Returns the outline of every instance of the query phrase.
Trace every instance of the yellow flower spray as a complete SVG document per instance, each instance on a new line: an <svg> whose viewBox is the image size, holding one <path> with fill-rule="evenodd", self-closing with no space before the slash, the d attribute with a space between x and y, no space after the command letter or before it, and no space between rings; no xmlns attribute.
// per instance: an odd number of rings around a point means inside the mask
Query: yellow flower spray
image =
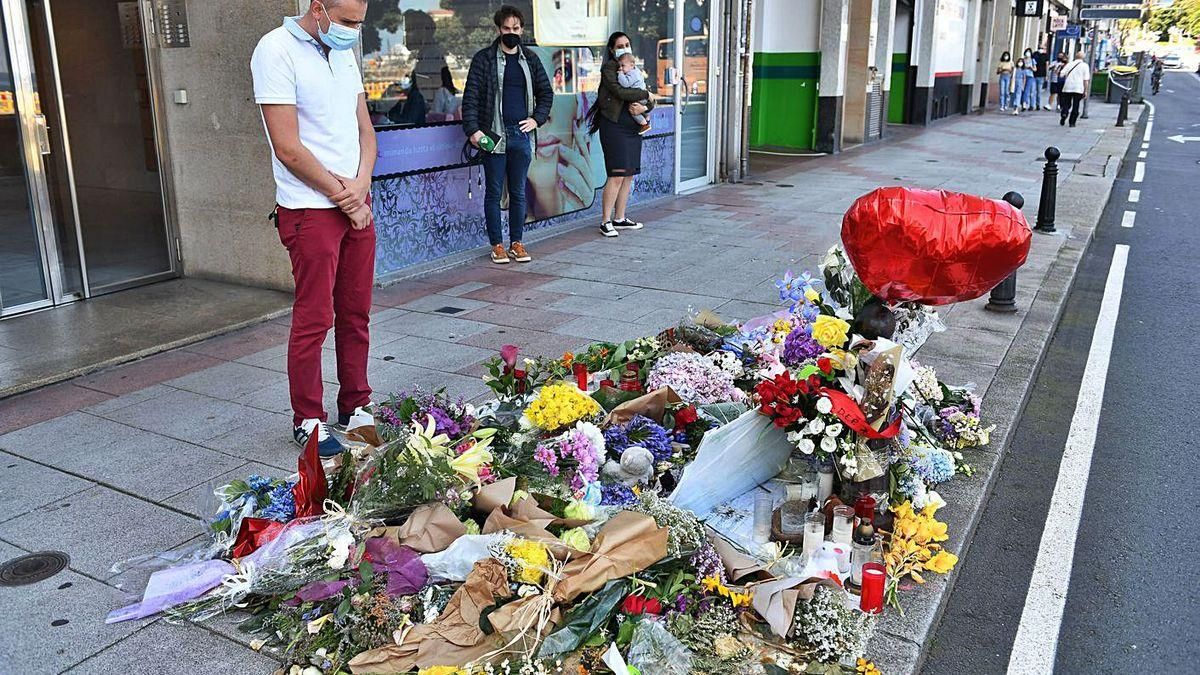
<svg viewBox="0 0 1200 675"><path fill-rule="evenodd" d="M908 576L921 585L925 582L921 572L945 574L952 570L958 560L957 556L942 549L940 543L948 538L946 523L939 521L933 517L939 505L931 504L920 511L914 511L911 502L907 501L891 508L895 517L892 532L885 546L885 558L888 570L888 578L886 594L887 602L902 612L898 596L899 583Z"/></svg>

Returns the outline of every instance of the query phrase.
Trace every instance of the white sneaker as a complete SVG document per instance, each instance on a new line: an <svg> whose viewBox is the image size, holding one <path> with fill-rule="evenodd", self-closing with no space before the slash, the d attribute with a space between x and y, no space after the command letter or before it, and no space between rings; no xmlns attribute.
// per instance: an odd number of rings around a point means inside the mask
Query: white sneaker
<svg viewBox="0 0 1200 675"><path fill-rule="evenodd" d="M328 425L317 419L303 419L299 426L294 427L293 434L294 441L302 448L306 447L313 433L317 433L319 456L324 457L331 457L343 452L345 448L338 439L331 434Z"/></svg>
<svg viewBox="0 0 1200 675"><path fill-rule="evenodd" d="M601 234L606 237L617 237L619 235L612 221L605 221L600 227Z"/></svg>
<svg viewBox="0 0 1200 675"><path fill-rule="evenodd" d="M613 226L618 229L639 230L643 228L644 224L640 222L634 221L624 218L624 219L612 221Z"/></svg>

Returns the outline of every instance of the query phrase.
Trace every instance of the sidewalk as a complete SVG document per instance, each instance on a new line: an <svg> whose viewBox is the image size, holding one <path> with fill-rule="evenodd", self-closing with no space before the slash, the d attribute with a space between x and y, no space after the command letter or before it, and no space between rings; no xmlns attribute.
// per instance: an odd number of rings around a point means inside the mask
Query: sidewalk
<svg viewBox="0 0 1200 675"><path fill-rule="evenodd" d="M469 398L484 395L480 364L509 342L528 354L559 354L595 339L625 340L673 326L688 308L711 308L727 319L744 319L776 309L773 279L788 270L815 270L818 256L838 241L841 216L855 198L882 184L940 188L997 197L1012 189L1024 194L1030 223L1036 214L1043 148L1054 143L1062 150L1057 235L1036 235L1029 261L1020 273L1015 316L982 312L982 300L945 309L948 332L933 337L917 357L951 383L975 382L989 420L999 425L990 448L973 459L979 472L946 486L951 551L958 552L969 539L978 506L1023 401L1062 300L1135 127L1112 128L1116 107L1092 102L1091 117L1074 129L1059 127L1056 114L969 116L919 131L901 130L894 140L815 160L765 160L751 183L729 185L656 203L636 213L647 228L607 241L588 226L532 245L533 264L498 267L480 262L375 291L370 374L378 397L403 389L440 387ZM7 611L0 620L0 672L143 672L268 673L277 665L265 653L251 652L230 618L200 626L170 626L160 619L105 626L102 617L125 600L109 583L112 562L181 545L200 535L199 504L211 486L254 472L282 476L295 470L285 370L286 317L0 402L0 562L30 551L63 550L71 556L70 570L35 585L0 589ZM905 594L907 615L886 614L871 654L887 674L914 670L952 575ZM335 381L332 351L326 350L325 381ZM327 409L332 410L336 386L326 388Z"/></svg>

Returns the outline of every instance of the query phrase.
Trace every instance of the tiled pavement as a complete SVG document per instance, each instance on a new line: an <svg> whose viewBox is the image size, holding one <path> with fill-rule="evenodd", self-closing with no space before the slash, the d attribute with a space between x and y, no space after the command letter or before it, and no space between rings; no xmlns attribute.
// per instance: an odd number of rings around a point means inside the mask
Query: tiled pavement
<svg viewBox="0 0 1200 675"><path fill-rule="evenodd" d="M676 322L688 308L709 308L730 319L744 319L775 309L773 279L785 270L815 269L818 256L838 239L841 215L855 198L877 186L893 184L943 188L998 197L1011 189L1024 193L1028 218L1036 214L1041 150L1054 142L1068 160L1080 158L1095 145L1112 114L1097 103L1090 121L1075 129L1061 129L1052 115L963 117L922 131L905 130L889 141L819 160L757 160L754 181L657 202L636 212L648 226L614 240L600 239L591 227L571 231L532 246L535 263L500 267L478 263L375 290L370 375L377 393L436 386L470 398L482 396L481 363L505 343L518 344L526 354L559 354L595 339L621 340L652 333ZM239 673L269 672L274 662L241 646L247 641L226 619L207 626L178 627L154 620L105 626L103 615L126 601L112 584L111 564L124 558L176 547L200 534L202 505L212 486L252 472L282 475L294 470L296 451L290 440L284 342L289 318L285 317L0 402L0 561L28 551L55 549L71 554L71 570L32 586L0 589L0 672L172 672ZM984 314L978 301L946 309L951 331L934 337L920 356L952 382L974 381L984 393L1020 325L1020 317ZM1035 238L1034 250L1019 283L1018 306L1025 310L1070 227L1070 214L1060 214L1060 235ZM331 339L325 347L326 408L334 410L335 380ZM1064 181L1076 165L1065 161L1060 179ZM900 640L899 651L914 649Z"/></svg>

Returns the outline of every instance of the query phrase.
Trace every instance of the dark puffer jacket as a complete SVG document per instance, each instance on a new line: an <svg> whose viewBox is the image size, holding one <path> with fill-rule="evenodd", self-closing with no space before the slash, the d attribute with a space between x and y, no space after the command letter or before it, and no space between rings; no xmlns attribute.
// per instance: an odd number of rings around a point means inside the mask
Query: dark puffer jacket
<svg viewBox="0 0 1200 675"><path fill-rule="evenodd" d="M463 95L462 108L463 131L470 138L477 130L490 131L498 135L503 133L503 129L494 129L499 81L497 66L499 43L498 37L492 44L476 53L471 62ZM522 45L521 52L529 71L532 84L533 101L531 118L540 126L546 123L550 114L554 96L550 81L541 61L533 51Z"/></svg>

